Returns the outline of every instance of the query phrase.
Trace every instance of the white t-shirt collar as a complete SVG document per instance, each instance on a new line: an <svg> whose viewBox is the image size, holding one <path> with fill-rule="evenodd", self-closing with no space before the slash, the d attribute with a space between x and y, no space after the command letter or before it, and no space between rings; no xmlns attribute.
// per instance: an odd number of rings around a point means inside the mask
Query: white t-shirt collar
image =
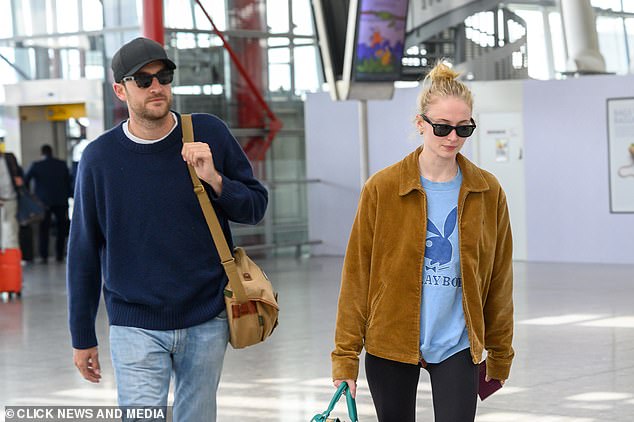
<svg viewBox="0 0 634 422"><path fill-rule="evenodd" d="M170 112L174 120L174 124L171 130L164 136L158 139L150 140L143 139L136 136L132 134L129 130L128 123L129 125L129 120L125 121L122 126L124 133L129 139L136 143L141 144L153 144L161 141L170 135L178 125L178 120L174 112Z"/></svg>

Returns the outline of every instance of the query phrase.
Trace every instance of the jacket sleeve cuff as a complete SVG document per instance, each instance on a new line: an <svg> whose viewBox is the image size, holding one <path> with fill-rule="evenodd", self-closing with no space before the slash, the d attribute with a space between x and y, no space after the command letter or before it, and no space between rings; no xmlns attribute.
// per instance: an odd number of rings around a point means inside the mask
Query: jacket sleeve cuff
<svg viewBox="0 0 634 422"><path fill-rule="evenodd" d="M343 358L337 357L333 355L332 358L332 374L333 380L344 380L348 379L357 380L358 376L359 366L359 359Z"/></svg>
<svg viewBox="0 0 634 422"><path fill-rule="evenodd" d="M486 366L487 374L490 378L500 380L505 380L509 378L510 370L511 366L511 362L497 360L489 356L488 356L486 360Z"/></svg>

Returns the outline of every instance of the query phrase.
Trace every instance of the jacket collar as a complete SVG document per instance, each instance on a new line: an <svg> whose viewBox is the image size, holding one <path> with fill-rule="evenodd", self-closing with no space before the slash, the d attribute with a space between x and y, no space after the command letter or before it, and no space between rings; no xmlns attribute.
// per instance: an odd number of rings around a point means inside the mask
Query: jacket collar
<svg viewBox="0 0 634 422"><path fill-rule="evenodd" d="M420 175L418 165L418 157L424 146L419 146L418 148L403 159L400 166L399 189L399 195L404 196L414 190L423 191L420 180ZM484 177L481 170L460 153L456 157L463 176L462 189L472 192L480 192L488 190L489 186Z"/></svg>

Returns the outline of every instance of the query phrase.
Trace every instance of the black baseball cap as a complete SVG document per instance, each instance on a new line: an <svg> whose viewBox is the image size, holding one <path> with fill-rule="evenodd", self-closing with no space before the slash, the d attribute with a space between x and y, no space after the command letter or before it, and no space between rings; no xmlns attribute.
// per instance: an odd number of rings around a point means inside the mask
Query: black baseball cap
<svg viewBox="0 0 634 422"><path fill-rule="evenodd" d="M115 82L120 82L126 76L130 76L149 63L156 61L163 61L167 66L167 68L172 70L176 68L175 63L169 59L162 45L153 40L143 37L139 37L123 45L114 55L111 65L114 75Z"/></svg>

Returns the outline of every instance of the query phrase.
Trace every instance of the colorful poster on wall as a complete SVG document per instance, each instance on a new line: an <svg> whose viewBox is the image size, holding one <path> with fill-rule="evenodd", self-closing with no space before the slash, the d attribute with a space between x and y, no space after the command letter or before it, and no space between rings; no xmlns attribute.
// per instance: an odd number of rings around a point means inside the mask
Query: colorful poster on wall
<svg viewBox="0 0 634 422"><path fill-rule="evenodd" d="M495 144L496 148L496 152L495 156L496 158L496 162L509 162L510 157L509 156L509 140L505 138L497 138Z"/></svg>
<svg viewBox="0 0 634 422"><path fill-rule="evenodd" d="M610 212L615 213L634 213L634 98L613 98L607 100L609 173L610 187Z"/></svg>
<svg viewBox="0 0 634 422"><path fill-rule="evenodd" d="M404 49L405 32L408 0L359 0L358 6L353 78L358 81L393 81L399 79L401 70L401 61Z"/></svg>

